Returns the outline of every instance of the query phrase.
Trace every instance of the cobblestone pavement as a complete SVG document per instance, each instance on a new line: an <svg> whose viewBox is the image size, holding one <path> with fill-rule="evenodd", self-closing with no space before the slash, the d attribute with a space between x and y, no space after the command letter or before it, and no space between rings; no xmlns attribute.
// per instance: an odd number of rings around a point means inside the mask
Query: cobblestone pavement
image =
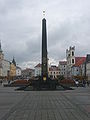
<svg viewBox="0 0 90 120"><path fill-rule="evenodd" d="M3 114L2 118L0 115L1 120L90 120L90 89L89 87L87 88L75 88L75 90L61 91L32 91L18 92L13 90L13 88L1 88L0 90L0 114L4 113ZM3 109L1 109L2 106Z"/></svg>

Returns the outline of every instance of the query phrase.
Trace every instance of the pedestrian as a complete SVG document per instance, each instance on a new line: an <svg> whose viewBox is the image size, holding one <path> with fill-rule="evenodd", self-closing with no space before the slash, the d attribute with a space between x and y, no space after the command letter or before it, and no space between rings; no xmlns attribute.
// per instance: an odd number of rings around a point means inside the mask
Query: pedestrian
<svg viewBox="0 0 90 120"><path fill-rule="evenodd" d="M8 80L8 84L10 84L10 80Z"/></svg>
<svg viewBox="0 0 90 120"><path fill-rule="evenodd" d="M87 85L89 88L89 81L87 81Z"/></svg>
<svg viewBox="0 0 90 120"><path fill-rule="evenodd" d="M1 85L2 84L2 80L0 80Z"/></svg>
<svg viewBox="0 0 90 120"><path fill-rule="evenodd" d="M86 87L86 80L84 78L83 83L83 87Z"/></svg>

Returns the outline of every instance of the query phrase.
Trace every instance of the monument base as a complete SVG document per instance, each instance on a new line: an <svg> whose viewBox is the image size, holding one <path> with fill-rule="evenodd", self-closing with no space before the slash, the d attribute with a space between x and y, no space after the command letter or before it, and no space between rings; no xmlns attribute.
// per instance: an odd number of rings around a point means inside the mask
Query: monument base
<svg viewBox="0 0 90 120"><path fill-rule="evenodd" d="M33 80L32 83L33 90L55 90L58 82L55 80L53 80L49 78L48 79L47 81L43 81L40 77L38 80Z"/></svg>
<svg viewBox="0 0 90 120"><path fill-rule="evenodd" d="M74 90L70 87L68 87L59 83L58 82L57 80L53 80L49 78L48 77L48 81L43 81L41 80L43 79L39 78L36 80L32 80L31 84L27 86L17 88L16 90L20 90L29 91L49 91L53 90L51 91L55 90L53 91L57 90L59 91L70 90Z"/></svg>

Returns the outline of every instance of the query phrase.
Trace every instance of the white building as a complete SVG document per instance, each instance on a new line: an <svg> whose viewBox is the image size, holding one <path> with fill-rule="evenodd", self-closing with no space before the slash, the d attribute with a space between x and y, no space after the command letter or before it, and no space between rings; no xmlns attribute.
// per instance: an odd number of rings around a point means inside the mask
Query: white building
<svg viewBox="0 0 90 120"><path fill-rule="evenodd" d="M53 65L55 66L49 66L48 69L48 76L54 79L59 77L57 76L60 76L60 71L57 66ZM36 65L35 68L35 76L41 76L41 64L40 63Z"/></svg>
<svg viewBox="0 0 90 120"><path fill-rule="evenodd" d="M73 47L70 46L69 49L66 50L66 54L67 64L67 77L71 77L71 68L75 63L75 46Z"/></svg>
<svg viewBox="0 0 90 120"><path fill-rule="evenodd" d="M17 66L16 67L16 76L21 76L21 68Z"/></svg>
<svg viewBox="0 0 90 120"><path fill-rule="evenodd" d="M10 62L4 59L4 55L2 50L1 47L1 42L0 45L0 76L4 77L9 75L10 69Z"/></svg>
<svg viewBox="0 0 90 120"><path fill-rule="evenodd" d="M35 68L35 78L37 76L41 76L41 64L40 63L36 65Z"/></svg>
<svg viewBox="0 0 90 120"><path fill-rule="evenodd" d="M59 61L59 63L58 67L60 71L60 75L63 75L65 78L67 75L67 61Z"/></svg>
<svg viewBox="0 0 90 120"><path fill-rule="evenodd" d="M48 76L53 79L57 79L60 75L60 71L58 67L56 66L51 66L50 68L49 66Z"/></svg>
<svg viewBox="0 0 90 120"><path fill-rule="evenodd" d="M3 60L2 63L2 75L3 77L8 76L9 76L10 68L10 62L6 60Z"/></svg>

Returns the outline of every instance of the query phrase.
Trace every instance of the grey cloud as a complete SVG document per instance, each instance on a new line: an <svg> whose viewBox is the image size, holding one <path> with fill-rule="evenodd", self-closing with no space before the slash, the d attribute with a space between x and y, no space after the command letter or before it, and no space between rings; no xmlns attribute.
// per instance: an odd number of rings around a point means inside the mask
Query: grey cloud
<svg viewBox="0 0 90 120"><path fill-rule="evenodd" d="M5 55L7 59L11 60L14 55L18 64L28 63L29 64L36 61L40 61L41 57L41 31L42 12L44 8L46 11L47 26L48 46L49 57L54 59L58 61L65 58L65 50L71 45L72 45L76 46L76 56L81 55L83 56L90 52L90 46L89 48L90 41L90 32L89 34L90 28L90 1L88 0L68 0L70 1L64 0L59 0L55 1L47 0L43 1L39 0L11 0L0 0L0 38L2 41L2 45Z"/></svg>

